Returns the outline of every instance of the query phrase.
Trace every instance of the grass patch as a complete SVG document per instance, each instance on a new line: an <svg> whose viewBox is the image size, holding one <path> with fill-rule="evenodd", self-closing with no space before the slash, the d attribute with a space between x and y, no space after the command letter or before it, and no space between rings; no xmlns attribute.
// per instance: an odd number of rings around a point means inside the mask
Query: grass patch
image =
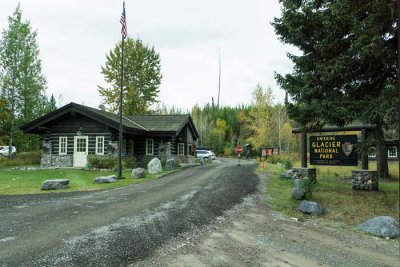
<svg viewBox="0 0 400 267"><path fill-rule="evenodd" d="M379 182L379 191L366 191L352 190L351 177L344 177L340 175L332 175L332 169L320 168L320 175L317 174L317 181L312 194L311 201L315 201L321 203L326 209L326 213L322 218L332 221L346 223L344 224L354 226L372 217L385 215L394 217L399 221L399 181L385 180ZM292 181L281 178L280 175L285 171L282 167L274 165L268 164L265 170L270 173L268 182L267 193L270 198L273 209L292 217L300 218L301 219L310 217L298 211L300 201L292 199L291 195L291 191L293 187ZM326 175L322 177L321 173Z"/></svg>
<svg viewBox="0 0 400 267"><path fill-rule="evenodd" d="M93 179L100 176L105 176L115 174L115 172L109 171L99 171L79 169L61 169L27 170L18 170L4 169L0 169L0 194L6 195L21 194L33 194L55 192L63 192L86 191L115 188L138 183L142 183L153 179L161 175L156 175L146 174L146 178L142 179L131 179L131 171L124 171L123 175L125 179L118 180L114 183L96 184L93 183ZM70 179L69 187L68 189L58 190L53 190L43 191L39 189L41 185L46 179L65 178ZM163 175L178 171L179 169L168 171L163 171L162 175Z"/></svg>
<svg viewBox="0 0 400 267"><path fill-rule="evenodd" d="M40 157L41 159L40 151L36 151L38 152L24 152L17 154L17 156L13 158L9 159L8 157L0 157L0 168L15 166L19 166L36 165L40 164Z"/></svg>
<svg viewBox="0 0 400 267"><path fill-rule="evenodd" d="M281 174L286 170L281 166L267 163L262 171L269 173L268 177L267 194L271 199L270 203L273 209L280 212L292 217L299 217L301 213L298 212L298 208L299 202L291 197L292 183L290 181L280 178Z"/></svg>

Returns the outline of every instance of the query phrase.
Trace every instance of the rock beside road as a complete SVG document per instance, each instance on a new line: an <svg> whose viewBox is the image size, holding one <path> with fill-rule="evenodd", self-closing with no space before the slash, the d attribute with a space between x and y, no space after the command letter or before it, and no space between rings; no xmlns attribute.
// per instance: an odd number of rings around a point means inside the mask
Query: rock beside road
<svg viewBox="0 0 400 267"><path fill-rule="evenodd" d="M41 190L52 190L65 189L69 187L69 179L52 179L50 180L46 180L41 186Z"/></svg>
<svg viewBox="0 0 400 267"><path fill-rule="evenodd" d="M147 169L150 174L157 174L162 172L162 167L161 162L158 158L154 158L148 163L147 168Z"/></svg>
<svg viewBox="0 0 400 267"><path fill-rule="evenodd" d="M291 193L293 198L297 200L300 200L304 199L305 194L305 190L302 188L300 187L296 187L292 189Z"/></svg>
<svg viewBox="0 0 400 267"><path fill-rule="evenodd" d="M357 228L362 231L367 232L376 236L392 238L396 238L399 234L399 223L393 217L387 216L379 216L370 219L358 225Z"/></svg>
<svg viewBox="0 0 400 267"><path fill-rule="evenodd" d="M175 168L176 166L176 160L174 159L168 159L166 162L165 167L167 170L171 170Z"/></svg>
<svg viewBox="0 0 400 267"><path fill-rule="evenodd" d="M320 204L319 203L305 200L303 200L300 204L299 209L302 213L312 215L322 215L326 212L325 211L324 207Z"/></svg>
<svg viewBox="0 0 400 267"><path fill-rule="evenodd" d="M131 174L131 178L136 179L146 178L145 177L145 175L146 169L142 168L135 168L137 169L133 169Z"/></svg>
<svg viewBox="0 0 400 267"><path fill-rule="evenodd" d="M293 183L294 188L303 188L303 179L295 179L294 178Z"/></svg>
<svg viewBox="0 0 400 267"><path fill-rule="evenodd" d="M95 178L94 179L94 183L112 183L116 182L116 177L115 175L111 175L109 176L103 176Z"/></svg>

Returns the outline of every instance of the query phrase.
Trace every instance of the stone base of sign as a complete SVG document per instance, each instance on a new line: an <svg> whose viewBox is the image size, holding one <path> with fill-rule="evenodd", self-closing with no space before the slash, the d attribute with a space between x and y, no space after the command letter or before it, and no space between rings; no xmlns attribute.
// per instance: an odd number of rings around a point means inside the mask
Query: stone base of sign
<svg viewBox="0 0 400 267"><path fill-rule="evenodd" d="M309 180L315 182L316 182L316 168L292 168L292 170L293 176L292 174L293 179L301 179L305 177L308 177Z"/></svg>
<svg viewBox="0 0 400 267"><path fill-rule="evenodd" d="M379 186L378 173L377 171L365 170L353 170L352 173L352 189L359 190L379 190Z"/></svg>

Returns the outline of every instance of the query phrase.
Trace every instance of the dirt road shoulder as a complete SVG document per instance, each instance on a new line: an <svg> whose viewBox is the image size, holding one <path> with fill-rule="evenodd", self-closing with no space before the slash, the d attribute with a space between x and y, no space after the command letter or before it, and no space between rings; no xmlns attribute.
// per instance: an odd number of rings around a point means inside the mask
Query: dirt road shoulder
<svg viewBox="0 0 400 267"><path fill-rule="evenodd" d="M318 220L313 219L303 222L299 222L275 212L269 207L267 197L264 193L267 179L267 175L259 174L261 182L259 192L249 196L243 202L216 219L213 223L203 228L182 235L158 249L152 256L143 261L135 263L131 266L364 266L398 266L400 256L398 240L386 240L366 235L352 230L325 226Z"/></svg>

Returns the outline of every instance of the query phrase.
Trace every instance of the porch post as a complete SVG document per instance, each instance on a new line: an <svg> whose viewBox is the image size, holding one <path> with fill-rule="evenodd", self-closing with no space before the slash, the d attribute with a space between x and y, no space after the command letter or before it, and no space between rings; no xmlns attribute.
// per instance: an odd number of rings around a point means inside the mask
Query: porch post
<svg viewBox="0 0 400 267"><path fill-rule="evenodd" d="M301 141L300 139L301 147L301 167L303 168L307 168L307 134L305 130L304 129L301 133Z"/></svg>
<svg viewBox="0 0 400 267"><path fill-rule="evenodd" d="M368 170L369 166L368 157L368 148L366 142L366 129L362 129L361 132L361 156L362 166L362 170Z"/></svg>

